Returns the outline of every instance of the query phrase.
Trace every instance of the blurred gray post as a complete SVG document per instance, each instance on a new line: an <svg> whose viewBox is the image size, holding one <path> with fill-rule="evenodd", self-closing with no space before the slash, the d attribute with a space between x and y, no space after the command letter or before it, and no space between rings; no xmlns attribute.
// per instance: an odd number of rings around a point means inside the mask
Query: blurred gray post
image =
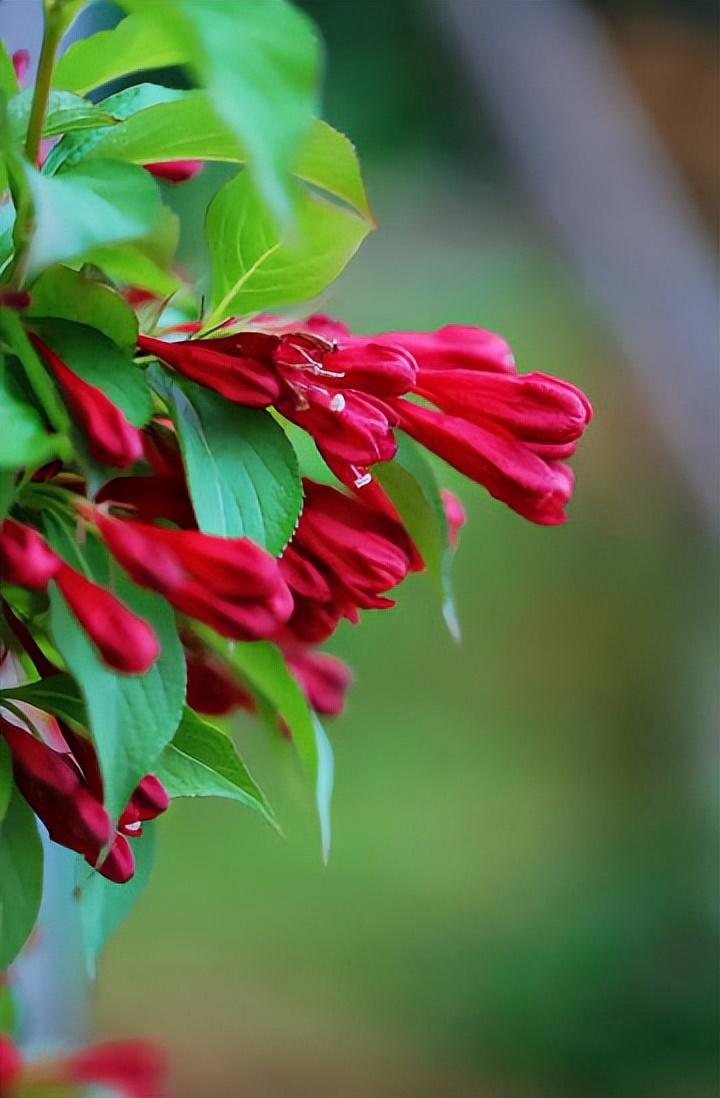
<svg viewBox="0 0 720 1098"><path fill-rule="evenodd" d="M76 856L49 841L43 831L44 873L43 900L35 936L31 946L12 968L12 984L18 1001L20 1018L20 1038L25 1048L50 1049L83 1043L87 1028L87 981L78 908L73 896ZM28 80L32 79L39 54L42 36L42 0L0 0L0 36L10 53L22 48L30 50L31 64Z"/></svg>
<svg viewBox="0 0 720 1098"><path fill-rule="evenodd" d="M578 0L435 0L441 24L452 37L479 97L495 113L501 134L515 158L532 195L549 218L569 258L601 306L646 402L650 407L705 518L718 521L720 315L718 277L710 242L669 158L648 123L621 70L599 21Z"/></svg>

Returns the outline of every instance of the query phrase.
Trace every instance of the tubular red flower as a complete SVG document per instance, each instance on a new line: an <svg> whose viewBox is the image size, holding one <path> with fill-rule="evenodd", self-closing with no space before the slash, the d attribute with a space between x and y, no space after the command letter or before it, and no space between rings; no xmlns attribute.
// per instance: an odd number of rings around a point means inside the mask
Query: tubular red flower
<svg viewBox="0 0 720 1098"><path fill-rule="evenodd" d="M91 456L102 463L123 468L134 464L142 455L142 441L140 431L129 423L123 412L106 397L102 390L86 382L75 373L38 337L31 333L30 339L51 368L70 410L79 423L86 435Z"/></svg>
<svg viewBox="0 0 720 1098"><path fill-rule="evenodd" d="M305 480L305 505L297 531L281 560L281 570L293 593L295 606L292 617L280 635L282 641L292 638L314 644L325 640L334 630L341 617L357 623L359 609L382 609L395 604L382 594L397 585L413 567L415 560L414 546L400 523L368 506L358 499L330 487Z"/></svg>
<svg viewBox="0 0 720 1098"><path fill-rule="evenodd" d="M11 751L15 781L21 794L45 825L52 840L83 855L91 865L96 865L103 849L110 841L112 834L110 819L102 805L92 794L84 782L81 772L69 755L55 750L35 738L27 732L0 717L0 731Z"/></svg>
<svg viewBox="0 0 720 1098"><path fill-rule="evenodd" d="M0 1035L0 1094L5 1095L9 1093L10 1089L21 1077L23 1066L23 1059L20 1052L9 1037Z"/></svg>
<svg viewBox="0 0 720 1098"><path fill-rule="evenodd" d="M254 699L238 682L228 666L195 638L185 637L184 641L187 673L187 704L196 711L209 716L224 716L239 708L252 712L256 709Z"/></svg>
<svg viewBox="0 0 720 1098"><path fill-rule="evenodd" d="M264 550L246 538L230 539L208 536L196 531L174 531L138 522L117 520L95 511L92 517L110 551L135 582L162 594L180 611L209 625L222 635L241 640L255 640L272 635L292 612L292 597L279 572L278 563Z"/></svg>
<svg viewBox="0 0 720 1098"><path fill-rule="evenodd" d="M0 525L0 580L29 589L44 591L61 566L61 560L49 547L42 536L34 529L7 517Z"/></svg>
<svg viewBox="0 0 720 1098"><path fill-rule="evenodd" d="M433 332L388 332L374 338L401 346L413 356L420 370L476 370L503 373L515 373L514 357L510 346L501 336L484 329L472 326L450 325Z"/></svg>
<svg viewBox="0 0 720 1098"><path fill-rule="evenodd" d="M280 382L270 363L271 348L277 341L274 337L256 333L240 333L233 336L172 342L140 335L136 344L142 351L154 355L177 372L217 392L229 401L251 407L267 407L280 397Z"/></svg>
<svg viewBox="0 0 720 1098"><path fill-rule="evenodd" d="M340 715L344 708L347 691L353 682L353 674L349 667L341 660L327 653L320 652L311 647L302 645L285 645L283 650L288 667L298 682L309 703L318 714L334 717Z"/></svg>
<svg viewBox="0 0 720 1098"><path fill-rule="evenodd" d="M183 183L194 177L202 170L203 162L198 160L179 160L173 161L150 163L144 165L145 169L156 178L168 183Z"/></svg>
<svg viewBox="0 0 720 1098"><path fill-rule="evenodd" d="M104 661L115 670L133 675L146 673L161 653L156 635L148 623L134 614L107 590L93 583L63 563L55 576L58 587L73 613L98 649Z"/></svg>

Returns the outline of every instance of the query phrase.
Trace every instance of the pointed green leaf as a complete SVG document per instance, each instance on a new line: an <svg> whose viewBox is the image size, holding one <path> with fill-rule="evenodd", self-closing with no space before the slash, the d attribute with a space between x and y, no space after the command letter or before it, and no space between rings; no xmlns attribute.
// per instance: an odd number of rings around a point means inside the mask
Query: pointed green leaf
<svg viewBox="0 0 720 1098"><path fill-rule="evenodd" d="M187 707L172 743L162 753L155 772L171 798L216 796L236 800L258 811L270 822L275 824L274 817L261 791L249 773L230 738L220 729L202 719Z"/></svg>
<svg viewBox="0 0 720 1098"><path fill-rule="evenodd" d="M4 740L0 740L0 823L6 814L10 801L13 782L12 762L9 750Z"/></svg>
<svg viewBox="0 0 720 1098"><path fill-rule="evenodd" d="M8 101L18 94L18 85L11 58L3 42L0 39L0 91Z"/></svg>
<svg viewBox="0 0 720 1098"><path fill-rule="evenodd" d="M241 172L221 189L210 204L207 217L207 234L211 253L212 281L210 326L231 315L250 314L264 309L308 300L322 291L343 269L369 231L368 223L350 211L320 199L298 183L293 189L294 229L280 232L266 211L248 176Z"/></svg>
<svg viewBox="0 0 720 1098"><path fill-rule="evenodd" d="M50 93L48 107L43 126L43 137L47 138L74 131L105 128L116 125L116 118L95 105L72 93L55 91ZM15 97L8 105L8 122L10 138L18 146L24 142L32 104L33 88L28 88Z"/></svg>
<svg viewBox="0 0 720 1098"><path fill-rule="evenodd" d="M97 104L98 108L122 123L116 129L124 129L123 121L130 118L137 112L144 112L148 108L158 104L166 104L196 94L149 83L142 83L113 94ZM69 169L90 154L97 155L94 151L105 135L103 130L74 132L65 136L50 152L43 166L43 174L50 175ZM119 155L111 151L106 158L113 159L134 160L134 157Z"/></svg>
<svg viewBox="0 0 720 1098"><path fill-rule="evenodd" d="M146 13L139 12L124 19L112 30L98 32L85 39L72 44L56 65L53 76L53 87L80 93L84 93L119 77L145 70L158 69L183 63L186 59L185 53L175 37L165 32L161 24L148 17Z"/></svg>
<svg viewBox="0 0 720 1098"><path fill-rule="evenodd" d="M43 868L43 851L33 812L14 787L7 810L0 824L0 971L5 970L15 958L27 940L35 925L41 900Z"/></svg>
<svg viewBox="0 0 720 1098"><path fill-rule="evenodd" d="M156 367L152 372L153 384L168 404L179 439L193 506L200 529L205 533L227 537L249 537L275 555L279 555L292 536L302 507L302 491L296 455L283 430L267 412L231 404L217 394L188 381L171 381L168 375Z"/></svg>
<svg viewBox="0 0 720 1098"><path fill-rule="evenodd" d="M0 357L0 469L18 469L25 465L37 466L57 455L59 436L50 434L38 410L27 401L8 370L12 363Z"/></svg>
<svg viewBox="0 0 720 1098"><path fill-rule="evenodd" d="M61 673L19 686L3 688L0 692L0 702L3 697L30 704L59 718L85 727L87 722L86 710L77 682L69 675Z"/></svg>

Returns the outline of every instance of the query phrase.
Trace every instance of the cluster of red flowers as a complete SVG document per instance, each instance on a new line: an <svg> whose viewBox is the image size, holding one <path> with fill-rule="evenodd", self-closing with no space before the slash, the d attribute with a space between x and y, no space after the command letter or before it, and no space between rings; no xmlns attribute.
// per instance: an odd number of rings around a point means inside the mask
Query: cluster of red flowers
<svg viewBox="0 0 720 1098"><path fill-rule="evenodd" d="M82 379L35 334L31 338L54 377L92 455L104 463L140 474L116 477L104 486L93 503L76 496L77 522L103 542L110 555L136 584L162 595L180 614L237 641L272 639L282 648L291 671L318 713L340 713L351 676L342 662L315 649L332 635L341 619L357 622L359 611L393 606L388 593L424 562L386 494L372 474L373 465L394 458L399 428L526 518L546 526L563 522L574 479L566 463L592 414L587 398L574 386L541 374L518 375L508 344L494 334L474 328L448 327L434 333L391 332L381 336L355 336L327 317L313 316L303 326L289 326L272 317L259 317L252 329L176 341L140 335L137 350L231 401L253 408L269 407L308 432L339 483L337 488L304 479L304 506L298 527L279 560L248 539L211 537L197 530L177 440L169 420L158 417L142 432L131 424L102 391ZM101 776L91 741L63 724L52 747L11 721L2 720L0 731L11 751L18 788L57 841L77 851L113 881L127 880L134 868L128 837L168 805L164 790L152 776L144 778L115 826L103 808ZM40 592L54 582L107 665L124 674L144 674L158 657L159 643L151 627L110 592L67 565L35 528L9 517L0 526L2 581ZM253 700L225 663L207 649L189 627L183 626L190 706L210 715L253 706ZM465 518L458 500L444 493L452 545ZM57 671L36 651L39 674ZM22 645L26 627L13 616L16 635Z"/></svg>
<svg viewBox="0 0 720 1098"><path fill-rule="evenodd" d="M114 1094L128 1098L160 1098L167 1093L165 1086L166 1065L164 1057L156 1048L145 1042L132 1040L102 1044L62 1055L28 1059L10 1039L0 1035L0 1094L5 1098L33 1093L66 1093L68 1089L88 1086L110 1088Z"/></svg>

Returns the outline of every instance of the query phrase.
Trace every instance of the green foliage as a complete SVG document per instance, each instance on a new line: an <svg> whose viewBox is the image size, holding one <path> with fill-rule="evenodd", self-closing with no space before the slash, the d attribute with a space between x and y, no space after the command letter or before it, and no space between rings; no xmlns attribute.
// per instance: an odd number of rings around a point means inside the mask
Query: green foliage
<svg viewBox="0 0 720 1098"><path fill-rule="evenodd" d="M220 0L158 0L150 7L141 0L123 0L123 6L155 23L186 58L195 77L206 90L218 114L235 133L247 151L251 171L264 202L274 218L286 224L292 215L287 186L287 176L296 150L317 111L318 42L309 20L285 0L248 0L240 5L229 5Z"/></svg>
<svg viewBox="0 0 720 1098"><path fill-rule="evenodd" d="M368 233L368 224L352 212L321 199L299 184L291 189L295 224L289 230L278 230L247 174L239 173L220 190L209 206L207 218L207 231L212 267L211 314L207 325L212 325L233 314L246 314L307 300L321 292L342 271Z"/></svg>
<svg viewBox="0 0 720 1098"><path fill-rule="evenodd" d="M110 114L78 96L68 92L51 92L48 102L48 107L43 126L42 135L47 138L78 131L94 130L115 125L117 120ZM25 140L27 131L32 99L32 89L27 89L15 97L8 106L8 122L10 139L20 145Z"/></svg>
<svg viewBox="0 0 720 1098"><path fill-rule="evenodd" d="M10 753L4 741L0 739L0 823L7 812L10 801L13 777L12 772L12 765Z"/></svg>
<svg viewBox="0 0 720 1098"><path fill-rule="evenodd" d="M25 399L16 379L8 370L8 361L0 357L0 469L13 470L26 463L41 463L56 455L58 438L49 433L36 407Z"/></svg>
<svg viewBox="0 0 720 1098"><path fill-rule="evenodd" d="M96 329L113 342L130 353L134 352L138 330L137 318L131 308L118 293L83 271L78 272L66 267L57 266L45 271L33 285L31 306L26 314L31 317L53 318L72 321Z"/></svg>
<svg viewBox="0 0 720 1098"><path fill-rule="evenodd" d="M377 478L390 496L405 526L420 552L440 594L443 614L448 629L455 640L460 640L460 628L455 607L451 573L453 555L448 538L448 524L434 470L417 445L406 435L399 433L397 454L393 462L378 465L375 470Z"/></svg>
<svg viewBox="0 0 720 1098"><path fill-rule="evenodd" d="M7 968L25 943L34 926L40 906L42 886L43 852L33 813L18 791L14 789L4 815L0 822L0 970Z"/></svg>
<svg viewBox="0 0 720 1098"><path fill-rule="evenodd" d="M217 394L185 380L173 381L158 368L153 371L153 384L168 404L179 439L195 514L200 528L204 533L228 537L248 537L278 556L290 539L297 524L302 504L302 493L297 458L283 430L266 411L245 408L225 401Z"/></svg>
<svg viewBox="0 0 720 1098"><path fill-rule="evenodd" d="M144 70L158 69L183 63L186 59L183 49L161 24L140 13L128 16L112 30L99 32L86 39L73 43L55 67L53 82L55 88L80 93L85 93L112 80Z"/></svg>
<svg viewBox="0 0 720 1098"><path fill-rule="evenodd" d="M231 740L224 731L202 719L192 710L186 707L180 724L171 744L165 748L158 762L156 773L171 798L217 796L237 801L257 811L272 824L277 825L263 794L253 779Z"/></svg>
<svg viewBox="0 0 720 1098"><path fill-rule="evenodd" d="M156 184L149 174L132 165L98 160L67 171L60 177L44 176L28 165L25 169L35 212L35 227L28 255L28 272L32 275L53 264L83 257L94 249L112 244L136 240L145 236L154 228L160 215L160 199Z"/></svg>
<svg viewBox="0 0 720 1098"><path fill-rule="evenodd" d="M269 708L288 729L303 766L313 783L321 835L323 855L326 861L329 854L331 835L330 807L333 789L333 758L332 749L320 721L309 706L296 681L290 673L278 648L267 642L229 646L204 632L205 639L230 662L262 705Z"/></svg>

